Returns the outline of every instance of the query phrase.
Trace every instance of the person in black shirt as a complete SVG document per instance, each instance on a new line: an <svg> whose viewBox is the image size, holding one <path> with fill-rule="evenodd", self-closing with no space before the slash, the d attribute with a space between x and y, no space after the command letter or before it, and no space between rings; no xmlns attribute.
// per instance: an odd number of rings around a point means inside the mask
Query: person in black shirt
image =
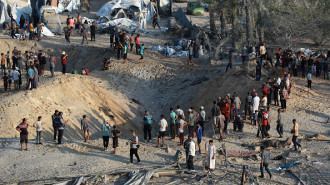
<svg viewBox="0 0 330 185"><path fill-rule="evenodd" d="M154 30L156 26L160 27L158 28L161 29L159 23L158 19L158 15L157 12L154 12L153 17L153 24Z"/></svg>
<svg viewBox="0 0 330 185"><path fill-rule="evenodd" d="M26 151L28 151L28 130L27 130L29 125L27 123L27 119L25 118L23 118L22 123L19 124L16 128L16 130L20 132L20 136L21 152L23 149L23 144L25 141L26 147Z"/></svg>
<svg viewBox="0 0 330 185"><path fill-rule="evenodd" d="M91 41L95 41L96 28L95 23L94 21L90 27L91 35Z"/></svg>
<svg viewBox="0 0 330 185"><path fill-rule="evenodd" d="M117 131L117 126L115 125L114 124L113 129L111 133L112 137L113 137L113 141L114 155L116 155L116 151L118 146L118 136L122 134L121 133L118 129Z"/></svg>
<svg viewBox="0 0 330 185"><path fill-rule="evenodd" d="M4 93L8 92L7 91L8 85L8 81L9 79L6 72L5 72L3 77L2 78L4 82Z"/></svg>

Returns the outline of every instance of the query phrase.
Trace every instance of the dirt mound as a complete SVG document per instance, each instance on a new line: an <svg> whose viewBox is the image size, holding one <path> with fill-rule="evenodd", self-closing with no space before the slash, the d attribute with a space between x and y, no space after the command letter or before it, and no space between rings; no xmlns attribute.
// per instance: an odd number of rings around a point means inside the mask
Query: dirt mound
<svg viewBox="0 0 330 185"><path fill-rule="evenodd" d="M82 137L80 130L80 118L85 114L89 118L90 122L91 138L100 138L101 126L104 118L108 119L113 126L113 124L120 125L126 123L130 116L122 109L120 105L116 103L110 95L102 89L85 78L80 76L67 75L59 78L42 86L36 90L21 92L8 96L2 98L2 103L0 109L0 130L2 137L18 137L19 133L14 129L20 122L22 118L27 118L30 125L29 131L34 137L35 131L32 127L32 125L36 120L39 115L43 117L44 127L44 136L49 139L52 137L52 125L51 116L56 109L62 111L64 114L64 120L68 119L72 120L67 124L65 138L72 140Z"/></svg>

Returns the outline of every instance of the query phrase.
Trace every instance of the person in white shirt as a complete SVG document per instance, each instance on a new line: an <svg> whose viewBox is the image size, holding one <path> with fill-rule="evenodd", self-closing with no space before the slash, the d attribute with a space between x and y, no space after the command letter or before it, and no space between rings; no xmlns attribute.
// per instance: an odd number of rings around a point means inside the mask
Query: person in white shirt
<svg viewBox="0 0 330 185"><path fill-rule="evenodd" d="M278 87L281 85L281 78L279 77L277 77L277 79L276 83Z"/></svg>
<svg viewBox="0 0 330 185"><path fill-rule="evenodd" d="M185 120L185 117L184 112L178 104L176 111L175 109L175 112L178 117L181 115L182 115L182 119ZM176 122L176 131L180 130L179 129L179 119L177 119ZM180 133L179 131L178 133Z"/></svg>
<svg viewBox="0 0 330 185"><path fill-rule="evenodd" d="M209 144L207 148L208 149L207 158L207 164L208 170L213 172L215 169L215 161L216 149L214 145L213 144L213 140L209 140Z"/></svg>
<svg viewBox="0 0 330 185"><path fill-rule="evenodd" d="M200 125L202 128L202 133L204 136L204 124L206 120L206 114L204 110L204 108L202 105L200 108L200 122L199 120Z"/></svg>
<svg viewBox="0 0 330 185"><path fill-rule="evenodd" d="M312 75L310 71L309 71L307 75L308 85L306 86L310 89L311 89L312 79Z"/></svg>
<svg viewBox="0 0 330 185"><path fill-rule="evenodd" d="M167 121L165 120L164 115L161 115L160 119L161 119L159 123L160 131L159 129L158 142L158 149L159 147L161 137L163 141L162 146L163 148L165 143L165 139L164 136L165 138L166 127L168 127Z"/></svg>
<svg viewBox="0 0 330 185"><path fill-rule="evenodd" d="M260 99L257 94L258 93L255 93L255 97L253 99L253 103L252 101L253 105L253 111L254 113L257 109L258 111L260 100Z"/></svg>
<svg viewBox="0 0 330 185"><path fill-rule="evenodd" d="M15 68L17 69L12 72L12 76L14 83L14 89L17 89L15 90L19 89L19 76L20 74L17 67Z"/></svg>
<svg viewBox="0 0 330 185"><path fill-rule="evenodd" d="M182 146L183 148L184 144L183 146L184 142L183 144L184 140L184 127L188 125L188 124L182 117L182 115L180 115L178 116L179 124L178 122L179 128L179 134L178 136L180 140L180 146Z"/></svg>
<svg viewBox="0 0 330 185"><path fill-rule="evenodd" d="M189 138L190 143L189 144L188 160L188 170L193 171L195 171L194 166L195 149L195 142L193 141L191 135Z"/></svg>
<svg viewBox="0 0 330 185"><path fill-rule="evenodd" d="M36 140L36 144L42 144L41 140L42 124L42 118L43 117L39 116L37 121L33 124L33 127L36 128L36 134L37 132Z"/></svg>

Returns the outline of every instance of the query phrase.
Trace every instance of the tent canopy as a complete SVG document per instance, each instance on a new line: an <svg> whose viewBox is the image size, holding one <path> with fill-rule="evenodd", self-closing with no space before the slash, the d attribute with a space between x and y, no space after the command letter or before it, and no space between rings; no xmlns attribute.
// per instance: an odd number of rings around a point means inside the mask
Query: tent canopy
<svg viewBox="0 0 330 185"><path fill-rule="evenodd" d="M97 16L106 16L111 17L111 15L115 14L122 9L124 10L128 10L132 11L135 8L140 11L144 11L144 9L147 13L147 18L148 20L152 19L153 13L155 10L151 3L150 4L150 0L113 0L103 5L97 13Z"/></svg>
<svg viewBox="0 0 330 185"><path fill-rule="evenodd" d="M28 16L32 14L32 9L30 3L26 4L28 5L24 7L20 7L15 3L11 4L9 1L9 3L6 1L0 1L0 24L2 24L5 22L11 21L8 13L8 6L10 10L11 15L12 13L13 18L19 26L20 19L22 15L23 15L25 19L27 19L30 17Z"/></svg>
<svg viewBox="0 0 330 185"><path fill-rule="evenodd" d="M65 11L73 12L74 11L78 10L78 9L80 5L80 0L58 0L59 4L58 2L57 13L63 13Z"/></svg>

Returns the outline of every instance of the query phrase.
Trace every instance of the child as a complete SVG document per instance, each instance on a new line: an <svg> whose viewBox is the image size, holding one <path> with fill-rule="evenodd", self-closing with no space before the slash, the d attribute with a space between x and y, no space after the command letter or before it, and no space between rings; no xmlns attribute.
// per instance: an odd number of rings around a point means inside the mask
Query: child
<svg viewBox="0 0 330 185"><path fill-rule="evenodd" d="M142 64L143 62L143 53L145 48L143 43L140 48L140 56L141 56L139 60L138 59L138 63L140 61Z"/></svg>
<svg viewBox="0 0 330 185"><path fill-rule="evenodd" d="M172 58L170 52L169 44L167 42L165 52L165 58L168 57L172 60Z"/></svg>
<svg viewBox="0 0 330 185"><path fill-rule="evenodd" d="M10 53L8 50L7 53L5 57L6 57L7 63L7 68L10 68L11 67L10 62Z"/></svg>
<svg viewBox="0 0 330 185"><path fill-rule="evenodd" d="M4 93L8 92L7 91L8 85L8 77L6 72L5 72L3 77L2 78L4 82Z"/></svg>
<svg viewBox="0 0 330 185"><path fill-rule="evenodd" d="M36 138L36 144L42 144L41 140L42 124L42 118L43 117L39 116L37 121L33 124L33 127L36 128L37 135Z"/></svg>
<svg viewBox="0 0 330 185"><path fill-rule="evenodd" d="M11 70L9 70L8 77L8 83L9 89L12 89L12 74Z"/></svg>
<svg viewBox="0 0 330 185"><path fill-rule="evenodd" d="M114 124L113 129L111 133L112 137L113 137L113 141L114 155L116 155L116 153L118 145L118 138L120 134L121 136L121 133L118 129L117 131L117 126L115 125Z"/></svg>

